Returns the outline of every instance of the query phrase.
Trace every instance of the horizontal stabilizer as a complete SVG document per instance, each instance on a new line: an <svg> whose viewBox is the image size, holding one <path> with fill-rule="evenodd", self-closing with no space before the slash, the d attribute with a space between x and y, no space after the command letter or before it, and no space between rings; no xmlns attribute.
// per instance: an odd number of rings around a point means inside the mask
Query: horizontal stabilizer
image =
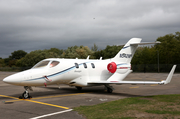
<svg viewBox="0 0 180 119"><path fill-rule="evenodd" d="M155 42L147 42L135 43L130 43L131 46L136 45L144 45L153 44L162 43L158 41Z"/></svg>

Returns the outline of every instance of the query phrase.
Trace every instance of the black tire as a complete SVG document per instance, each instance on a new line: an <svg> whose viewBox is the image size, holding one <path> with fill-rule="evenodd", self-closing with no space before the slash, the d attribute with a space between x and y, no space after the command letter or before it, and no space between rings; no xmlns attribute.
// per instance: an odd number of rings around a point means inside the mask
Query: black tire
<svg viewBox="0 0 180 119"><path fill-rule="evenodd" d="M111 88L107 88L107 92L110 93L114 92L113 91Z"/></svg>
<svg viewBox="0 0 180 119"><path fill-rule="evenodd" d="M26 90L22 95L23 100L24 99L28 99L29 97L29 93L26 93Z"/></svg>
<svg viewBox="0 0 180 119"><path fill-rule="evenodd" d="M82 89L82 87L76 86L77 90L81 91Z"/></svg>

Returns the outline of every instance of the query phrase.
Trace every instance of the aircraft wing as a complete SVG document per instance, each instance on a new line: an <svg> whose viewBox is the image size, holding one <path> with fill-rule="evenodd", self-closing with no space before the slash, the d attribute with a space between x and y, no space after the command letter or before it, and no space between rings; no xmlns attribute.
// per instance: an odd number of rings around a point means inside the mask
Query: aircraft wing
<svg viewBox="0 0 180 119"><path fill-rule="evenodd" d="M159 84L160 85L165 84L165 81L158 82L148 81L99 81L95 82L87 82L90 84L141 84L145 85L146 84Z"/></svg>
<svg viewBox="0 0 180 119"><path fill-rule="evenodd" d="M158 85L168 84L171 80L175 70L176 66L177 65L174 65L169 74L167 78L165 79L167 80L163 80L159 82L151 81L118 81L116 80L112 81L114 80L108 81L99 81L87 82L90 84L144 84L142 85L149 84L160 84Z"/></svg>

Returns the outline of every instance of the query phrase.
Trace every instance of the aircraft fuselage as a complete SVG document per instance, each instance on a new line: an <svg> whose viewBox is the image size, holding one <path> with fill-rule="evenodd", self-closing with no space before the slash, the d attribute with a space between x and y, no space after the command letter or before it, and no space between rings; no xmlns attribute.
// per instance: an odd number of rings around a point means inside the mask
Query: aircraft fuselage
<svg viewBox="0 0 180 119"><path fill-rule="evenodd" d="M4 79L5 82L8 83L16 85L25 86L39 86L57 84L66 84L76 86L82 86L80 87L87 86L91 86L93 85L86 82L91 81L107 81L108 78L112 76L113 73L109 72L107 68L108 64L112 62L111 59L105 60L97 60L69 59L62 59L52 58L50 59L46 59L40 62L40 63L45 62L45 66L37 66L39 63L32 68L28 70L12 75ZM121 68L122 71L130 69L130 64L121 63L117 64L121 67L126 67L126 69ZM55 62L59 63L57 65L52 67L51 65L54 61Z"/></svg>

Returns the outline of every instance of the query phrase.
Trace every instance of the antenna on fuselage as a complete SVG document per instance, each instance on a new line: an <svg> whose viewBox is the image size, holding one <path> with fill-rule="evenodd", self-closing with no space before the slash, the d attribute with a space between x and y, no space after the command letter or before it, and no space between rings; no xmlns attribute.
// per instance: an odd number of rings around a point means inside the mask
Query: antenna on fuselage
<svg viewBox="0 0 180 119"><path fill-rule="evenodd" d="M87 60L89 60L90 55L88 55Z"/></svg>

